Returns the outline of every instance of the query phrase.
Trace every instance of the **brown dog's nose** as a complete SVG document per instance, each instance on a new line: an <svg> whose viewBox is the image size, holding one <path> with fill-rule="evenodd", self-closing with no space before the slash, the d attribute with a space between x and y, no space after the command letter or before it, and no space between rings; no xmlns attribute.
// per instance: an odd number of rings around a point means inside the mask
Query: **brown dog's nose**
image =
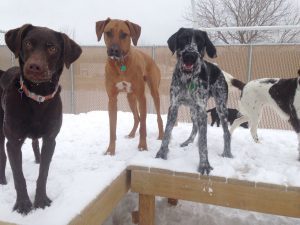
<svg viewBox="0 0 300 225"><path fill-rule="evenodd" d="M121 54L120 47L118 45L114 44L108 49L108 56L112 56L119 57L121 56L120 52Z"/></svg>
<svg viewBox="0 0 300 225"><path fill-rule="evenodd" d="M35 73L40 72L41 72L41 66L35 63L31 63L29 66L29 70L32 72L37 72Z"/></svg>

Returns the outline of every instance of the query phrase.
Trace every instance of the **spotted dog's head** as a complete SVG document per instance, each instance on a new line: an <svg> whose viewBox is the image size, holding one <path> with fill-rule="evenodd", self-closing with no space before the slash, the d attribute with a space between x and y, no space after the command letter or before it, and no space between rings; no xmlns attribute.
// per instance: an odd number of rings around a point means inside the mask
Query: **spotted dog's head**
<svg viewBox="0 0 300 225"><path fill-rule="evenodd" d="M179 65L179 69L184 73L193 73L201 71L201 66L203 63L203 58L206 51L210 58L216 58L216 49L208 37L206 32L189 28L181 28L168 39L168 45L173 54L176 52Z"/></svg>

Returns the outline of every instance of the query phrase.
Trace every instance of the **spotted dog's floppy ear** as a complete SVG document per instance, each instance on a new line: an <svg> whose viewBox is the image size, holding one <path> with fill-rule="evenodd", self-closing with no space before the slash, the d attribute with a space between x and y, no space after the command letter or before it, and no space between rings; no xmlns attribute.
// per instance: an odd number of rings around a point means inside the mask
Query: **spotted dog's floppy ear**
<svg viewBox="0 0 300 225"><path fill-rule="evenodd" d="M132 39L133 44L136 46L139 38L141 34L141 27L137 24L131 22L127 20L125 22L129 28L130 32L130 35Z"/></svg>
<svg viewBox="0 0 300 225"><path fill-rule="evenodd" d="M168 42L167 40L168 46L173 55L175 53L177 45L177 35L178 31L172 35L168 40Z"/></svg>
<svg viewBox="0 0 300 225"><path fill-rule="evenodd" d="M66 35L67 34L61 33L63 39L64 45L64 50L63 48L64 56L64 62L66 66L66 68L69 68L71 64L72 63L77 59L78 59L82 52L82 51L81 47Z"/></svg>
<svg viewBox="0 0 300 225"><path fill-rule="evenodd" d="M207 34L207 32L202 32L204 33L205 43L207 55L211 58L216 58L217 56L217 52L215 47L211 41L210 40Z"/></svg>
<svg viewBox="0 0 300 225"><path fill-rule="evenodd" d="M96 24L96 32L98 43L101 39L102 35L104 31L105 26L109 23L111 19L109 18L105 19L107 20L101 21L97 21Z"/></svg>
<svg viewBox="0 0 300 225"><path fill-rule="evenodd" d="M10 30L5 34L5 41L8 47L14 54L16 58L18 57L21 49L22 43L22 41L27 31L28 32L33 26L30 24L26 24L22 26L22 27Z"/></svg>

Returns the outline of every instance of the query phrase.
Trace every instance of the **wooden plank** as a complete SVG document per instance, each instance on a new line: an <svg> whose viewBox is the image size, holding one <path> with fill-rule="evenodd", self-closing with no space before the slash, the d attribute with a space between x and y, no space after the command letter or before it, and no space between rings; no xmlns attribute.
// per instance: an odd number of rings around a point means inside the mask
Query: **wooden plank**
<svg viewBox="0 0 300 225"><path fill-rule="evenodd" d="M139 194L139 225L155 225L155 196L151 195L149 195Z"/></svg>
<svg viewBox="0 0 300 225"><path fill-rule="evenodd" d="M126 170L117 178L102 192L78 215L74 218L72 220L69 224L72 225L84 225L82 224L91 225L98 225L103 223L111 213L118 203L128 191L130 187L130 172Z"/></svg>
<svg viewBox="0 0 300 225"><path fill-rule="evenodd" d="M0 221L0 225L17 225L13 223L4 222Z"/></svg>
<svg viewBox="0 0 300 225"><path fill-rule="evenodd" d="M288 188L278 185L257 185L253 182L243 181L232 179L225 181L217 177L216 179L212 176L200 176L200 180L191 176L185 176L182 173L180 176L172 175L165 173L161 174L156 172L150 172L138 170L133 170L131 174L131 191L140 193L140 194L161 196L171 198L180 199L228 207L273 214L300 218L300 188Z"/></svg>

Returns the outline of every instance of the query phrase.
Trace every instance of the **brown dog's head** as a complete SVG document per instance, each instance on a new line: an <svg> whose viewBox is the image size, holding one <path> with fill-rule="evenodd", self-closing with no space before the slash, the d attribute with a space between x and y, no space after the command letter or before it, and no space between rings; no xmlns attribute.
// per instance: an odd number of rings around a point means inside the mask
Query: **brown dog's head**
<svg viewBox="0 0 300 225"><path fill-rule="evenodd" d="M133 44L136 46L141 33L141 27L138 25L131 22L127 20L126 21L118 20L112 20L109 18L104 21L100 21L96 22L96 33L99 42L104 32L104 40L107 47L107 52L108 56L114 59L118 59L125 56L129 52L130 48L131 40L132 39Z"/></svg>
<svg viewBox="0 0 300 225"><path fill-rule="evenodd" d="M28 80L34 83L39 83L51 81L54 82L58 82L59 77L62 72L64 63L68 69L71 63L75 61L80 55L82 51L79 45L78 45L65 34L43 27L37 27L29 24L26 24L21 27L8 31L5 36L5 40L8 47L15 55L15 57L19 57L19 62L23 76Z"/></svg>

